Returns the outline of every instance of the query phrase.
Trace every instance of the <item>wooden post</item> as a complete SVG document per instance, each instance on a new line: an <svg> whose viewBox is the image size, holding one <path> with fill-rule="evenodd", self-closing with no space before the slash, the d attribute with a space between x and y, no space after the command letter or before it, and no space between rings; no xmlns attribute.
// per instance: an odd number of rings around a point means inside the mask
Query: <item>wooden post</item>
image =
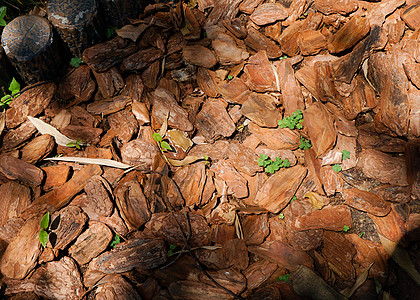
<svg viewBox="0 0 420 300"><path fill-rule="evenodd" d="M129 23L129 19L134 19L138 18L139 14L146 4L142 5L142 3L146 3L148 1L124 0L98 0L103 9L106 15L107 25L113 26L119 28Z"/></svg>
<svg viewBox="0 0 420 300"><path fill-rule="evenodd" d="M74 57L82 57L83 50L103 40L105 28L103 18L99 12L96 0L69 0L65 1L59 0L50 0L48 3L47 10L48 18L59 33L62 39L68 46Z"/></svg>
<svg viewBox="0 0 420 300"><path fill-rule="evenodd" d="M51 24L45 19L38 16L28 15L16 18L9 23L4 29L2 35L2 43L5 53L25 83L30 84L45 80L54 79L60 75L64 61L63 52L58 42L53 37L53 32Z"/></svg>

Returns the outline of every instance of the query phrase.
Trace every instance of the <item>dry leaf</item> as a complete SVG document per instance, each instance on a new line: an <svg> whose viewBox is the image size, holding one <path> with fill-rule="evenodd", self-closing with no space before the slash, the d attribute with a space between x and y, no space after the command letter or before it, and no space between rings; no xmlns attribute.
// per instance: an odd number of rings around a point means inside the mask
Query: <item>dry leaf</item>
<svg viewBox="0 0 420 300"><path fill-rule="evenodd" d="M6 115L5 111L2 111L0 114L0 136L3 131L5 126L5 124Z"/></svg>
<svg viewBox="0 0 420 300"><path fill-rule="evenodd" d="M243 240L244 239L242 227L240 221L240 220L237 213L235 213L235 229L236 229L235 231L238 238Z"/></svg>
<svg viewBox="0 0 420 300"><path fill-rule="evenodd" d="M418 285L420 285L420 273L416 269L409 256L407 251L396 243L387 239L387 238L378 233L382 245L384 249L402 269L406 271L409 275L415 282Z"/></svg>
<svg viewBox="0 0 420 300"><path fill-rule="evenodd" d="M57 161L74 162L85 164L92 164L105 166L117 168L121 169L125 169L132 168L132 166L115 161L107 159L86 158L80 157L55 157L53 158L46 158L45 160Z"/></svg>
<svg viewBox="0 0 420 300"><path fill-rule="evenodd" d="M185 132L175 129L173 130L169 130L167 133L167 134L170 138L171 141L176 145L180 147L185 151L189 151L188 150L193 144L193 143Z"/></svg>
<svg viewBox="0 0 420 300"><path fill-rule="evenodd" d="M318 209L322 209L323 205L324 207L326 202L326 197L323 196L314 192L309 192L305 194L306 199L307 198L309 198L314 208Z"/></svg>
<svg viewBox="0 0 420 300"><path fill-rule="evenodd" d="M348 298L350 298L359 287L367 280L370 268L373 266L373 263L372 263L365 269L357 276L356 280L353 286L345 289L340 292L342 294Z"/></svg>
<svg viewBox="0 0 420 300"><path fill-rule="evenodd" d="M76 140L71 139L60 133L57 129L50 125L37 118L31 117L32 116L27 116L27 117L41 134L48 134L54 137L55 140L58 145L62 146L66 146L70 143L76 143Z"/></svg>
<svg viewBox="0 0 420 300"><path fill-rule="evenodd" d="M118 36L122 38L130 39L134 42L136 42L139 37L149 26L150 25L145 24L141 24L137 26L134 26L129 24L124 26L120 29L115 30Z"/></svg>
<svg viewBox="0 0 420 300"><path fill-rule="evenodd" d="M204 159L203 157L193 156L188 156L181 160L168 159L167 160L171 165L176 167L188 165L195 162L199 160L203 160Z"/></svg>

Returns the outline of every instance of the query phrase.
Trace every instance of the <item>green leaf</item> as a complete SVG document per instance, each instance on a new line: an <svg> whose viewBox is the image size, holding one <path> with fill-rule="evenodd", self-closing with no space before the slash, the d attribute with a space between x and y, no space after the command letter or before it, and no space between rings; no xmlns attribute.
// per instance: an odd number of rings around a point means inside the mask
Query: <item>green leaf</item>
<svg viewBox="0 0 420 300"><path fill-rule="evenodd" d="M364 234L364 232L361 232L359 235L359 236L361 239Z"/></svg>
<svg viewBox="0 0 420 300"><path fill-rule="evenodd" d="M66 143L66 147L75 147L76 144L73 142L71 142L67 144Z"/></svg>
<svg viewBox="0 0 420 300"><path fill-rule="evenodd" d="M350 229L350 227L346 225L343 226L343 231L346 232L348 232Z"/></svg>
<svg viewBox="0 0 420 300"><path fill-rule="evenodd" d="M268 165L265 169L267 173L274 174L275 171L273 165L269 164L271 165Z"/></svg>
<svg viewBox="0 0 420 300"><path fill-rule="evenodd" d="M285 217L283 213L280 213L279 215L279 219L284 219Z"/></svg>
<svg viewBox="0 0 420 300"><path fill-rule="evenodd" d="M350 152L346 150L342 150L342 159L343 161L350 158Z"/></svg>
<svg viewBox="0 0 420 300"><path fill-rule="evenodd" d="M310 141L301 136L300 139L300 143L299 148L303 150L305 150L311 148L311 146L312 146Z"/></svg>
<svg viewBox="0 0 420 300"><path fill-rule="evenodd" d="M290 163L291 164L288 160L289 159L285 159L283 162L283 167L287 167L286 168L290 167Z"/></svg>
<svg viewBox="0 0 420 300"><path fill-rule="evenodd" d="M266 154L261 154L260 157L261 159L265 160L269 158L270 157Z"/></svg>
<svg viewBox="0 0 420 300"><path fill-rule="evenodd" d="M152 136L153 138L156 142L160 142L162 141L162 137L159 133L155 132Z"/></svg>
<svg viewBox="0 0 420 300"><path fill-rule="evenodd" d="M111 27L108 27L106 30L106 37L108 40L112 38L116 33L115 28Z"/></svg>
<svg viewBox="0 0 420 300"><path fill-rule="evenodd" d="M298 198L295 196L294 195L290 201L290 203Z"/></svg>
<svg viewBox="0 0 420 300"><path fill-rule="evenodd" d="M171 244L169 248L171 250L175 250L176 246L176 244Z"/></svg>
<svg viewBox="0 0 420 300"><path fill-rule="evenodd" d="M231 75L229 75L227 76L228 80L232 80L234 77Z"/></svg>
<svg viewBox="0 0 420 300"><path fill-rule="evenodd" d="M45 248L48 241L48 233L43 229L41 229L39 233L39 240L44 248Z"/></svg>
<svg viewBox="0 0 420 300"><path fill-rule="evenodd" d="M49 212L46 212L42 218L40 224L40 225L42 229L47 229L49 225L50 220L50 216Z"/></svg>
<svg viewBox="0 0 420 300"><path fill-rule="evenodd" d="M4 19L5 16L7 11L7 7L6 6L2 6L1 8L0 6L0 19ZM4 26L6 25L1 25Z"/></svg>
<svg viewBox="0 0 420 300"><path fill-rule="evenodd" d="M0 100L0 101L6 103L7 102L6 99L9 99L10 95L7 95L3 96Z"/></svg>
<svg viewBox="0 0 420 300"><path fill-rule="evenodd" d="M204 160L207 161L208 161L209 157L206 155L204 155Z"/></svg>
<svg viewBox="0 0 420 300"><path fill-rule="evenodd" d="M82 59L79 58L79 57L75 57L70 60L70 65L71 65L76 68L78 68L80 65L81 64L83 63Z"/></svg>
<svg viewBox="0 0 420 300"><path fill-rule="evenodd" d="M342 171L342 167L338 164L336 164L332 166L332 168L335 172L339 172Z"/></svg>
<svg viewBox="0 0 420 300"><path fill-rule="evenodd" d="M121 242L120 237L118 234L115 234L113 238L113 239L109 245L110 247L115 248L115 246Z"/></svg>
<svg viewBox="0 0 420 300"><path fill-rule="evenodd" d="M6 21L4 19L0 18L0 26L4 26L3 27L7 25Z"/></svg>
<svg viewBox="0 0 420 300"><path fill-rule="evenodd" d="M17 79L13 78L9 86L9 90L13 93L12 94L16 93L20 91L20 84L15 80Z"/></svg>
<svg viewBox="0 0 420 300"><path fill-rule="evenodd" d="M170 145L165 141L162 141L160 144L161 148L167 150L171 151L172 149Z"/></svg>
<svg viewBox="0 0 420 300"><path fill-rule="evenodd" d="M287 283L289 282L290 273L286 274L282 276L279 276L276 280L276 282L281 281L283 281Z"/></svg>

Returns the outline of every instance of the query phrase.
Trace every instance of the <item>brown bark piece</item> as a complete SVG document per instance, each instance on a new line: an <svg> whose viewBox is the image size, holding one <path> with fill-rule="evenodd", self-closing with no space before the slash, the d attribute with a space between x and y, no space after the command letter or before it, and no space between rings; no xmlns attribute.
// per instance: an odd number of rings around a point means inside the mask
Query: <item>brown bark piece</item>
<svg viewBox="0 0 420 300"><path fill-rule="evenodd" d="M8 220L19 216L26 207L30 204L31 200L31 191L29 187L20 184L16 182L8 182L0 185L0 205L2 209L0 213L0 225L5 225Z"/></svg>
<svg viewBox="0 0 420 300"><path fill-rule="evenodd" d="M42 170L24 161L10 156L2 156L0 159L0 173L4 175L7 179L14 180L18 180L28 185L33 186L39 186L43 179L44 175Z"/></svg>
<svg viewBox="0 0 420 300"><path fill-rule="evenodd" d="M233 19L237 13L239 4L241 3L241 0L215 0L215 3L214 8L208 16L206 21L205 26L213 25L217 24L219 20L228 19Z"/></svg>
<svg viewBox="0 0 420 300"><path fill-rule="evenodd" d="M98 86L99 91L100 91L103 98L110 98L117 94L124 86L124 81L121 75L118 71L116 67L113 67L106 72L98 73L92 70Z"/></svg>
<svg viewBox="0 0 420 300"><path fill-rule="evenodd" d="M229 137L235 132L236 128L234 123L227 112L225 104L222 100L210 98L206 100L196 118L196 125L198 132L206 138L206 140L211 141L221 136L225 137Z"/></svg>
<svg viewBox="0 0 420 300"><path fill-rule="evenodd" d="M32 139L25 147L22 148L22 160L23 160L31 164L35 164L51 153L55 145L54 139L51 135L45 134Z"/></svg>
<svg viewBox="0 0 420 300"><path fill-rule="evenodd" d="M50 224L51 231L49 241L52 245L54 249L58 250L62 250L68 246L71 242L77 238L82 231L84 226L88 219L86 215L82 211L79 207L75 206L68 206L57 213L51 216L51 226Z"/></svg>
<svg viewBox="0 0 420 300"><path fill-rule="evenodd" d="M205 68L199 68L197 71L196 78L198 86L202 89L204 93L210 97L217 97L218 95L217 81L218 81L217 77L214 71L209 70Z"/></svg>
<svg viewBox="0 0 420 300"><path fill-rule="evenodd" d="M179 106L175 98L172 93L165 89L161 88L157 88L152 94L153 102L153 107L151 115L152 127L158 129L156 128L160 128L169 112L168 125L181 131L189 131L193 130L193 126L188 118L188 114L185 109Z"/></svg>
<svg viewBox="0 0 420 300"><path fill-rule="evenodd" d="M332 53L336 54L344 51L351 48L355 45L369 33L370 29L369 22L367 18L362 17L358 16L354 16L342 27L333 35L330 38L328 42L328 50Z"/></svg>
<svg viewBox="0 0 420 300"><path fill-rule="evenodd" d="M140 183L135 180L131 180L127 177L122 179L114 190L115 200L123 219L124 219L129 229L137 230L150 219L151 215L149 208L149 204L146 197L143 193Z"/></svg>
<svg viewBox="0 0 420 300"><path fill-rule="evenodd" d="M357 2L353 0L340 0L336 1L330 0L315 0L313 6L314 9L326 15L335 14L339 14L346 15L354 11L358 8Z"/></svg>
<svg viewBox="0 0 420 300"><path fill-rule="evenodd" d="M395 153L400 153L404 152L407 142L402 139L394 137L389 136L385 134L378 134L375 130L374 126L370 123L366 123L358 127L358 133L357 142L361 145L362 149L372 149L377 150L382 152Z"/></svg>
<svg viewBox="0 0 420 300"><path fill-rule="evenodd" d="M265 182L261 189L258 191L254 201L257 205L266 209L271 212L276 213L280 211L289 203L303 179L304 179L307 173L307 169L300 165L289 168L285 168L281 169L271 176Z"/></svg>
<svg viewBox="0 0 420 300"><path fill-rule="evenodd" d="M258 125L262 127L278 127L277 120L281 119L280 111L276 107L276 98L272 97L273 96L263 94L251 93L246 101L242 105L241 109L241 113Z"/></svg>
<svg viewBox="0 0 420 300"><path fill-rule="evenodd" d="M313 148L316 154L316 156L320 156L332 148L336 140L337 134L336 130L334 126L332 117L325 107L321 102L316 102L304 111L304 127L308 129L308 131Z"/></svg>
<svg viewBox="0 0 420 300"><path fill-rule="evenodd" d="M402 243L403 239L407 232L405 223L402 216L397 212L395 205L392 205L391 212L387 215L383 217L379 217L374 215L369 214L367 215L371 218L375 225L376 230L385 237L390 240L396 243Z"/></svg>
<svg viewBox="0 0 420 300"><path fill-rule="evenodd" d="M77 69L73 69L60 83L58 91L60 95L64 100L68 100L74 97L76 101L76 103L88 101L90 100L96 88L96 82L92 79L90 68L86 65L80 65Z"/></svg>
<svg viewBox="0 0 420 300"><path fill-rule="evenodd" d="M18 147L32 137L37 131L37 130L30 120L28 120L15 129L10 130L4 135L2 145L2 150L7 151L11 150Z"/></svg>
<svg viewBox="0 0 420 300"><path fill-rule="evenodd" d="M12 218L7 221L4 225L0 226L0 239L4 241L9 244L11 243L15 236L17 236L17 235L24 224L25 222L23 219L19 218Z"/></svg>
<svg viewBox="0 0 420 300"><path fill-rule="evenodd" d="M109 125L117 134L117 135L123 143L130 141L134 134L136 134L138 130L138 125L137 121L132 112L126 110L122 110L110 115L108 118Z"/></svg>
<svg viewBox="0 0 420 300"><path fill-rule="evenodd" d="M264 1L262 0L243 0L239 6L239 10L247 14L252 14L256 7L262 3Z"/></svg>
<svg viewBox="0 0 420 300"><path fill-rule="evenodd" d="M281 49L276 43L266 36L253 27L249 27L247 36L245 39L245 43L252 49L258 52L259 51L266 51L268 58L273 59L280 57L282 55L282 51Z"/></svg>
<svg viewBox="0 0 420 300"><path fill-rule="evenodd" d="M277 268L277 264L276 264L264 259L261 259L256 262L250 265L244 272L244 274L247 280L247 288L251 290L259 287L267 281Z"/></svg>
<svg viewBox="0 0 420 300"><path fill-rule="evenodd" d="M106 225L99 222L89 222L89 226L88 229L78 236L75 242L69 249L69 254L77 261L79 265L84 265L104 251L108 246L112 239L113 235L111 230Z"/></svg>
<svg viewBox="0 0 420 300"><path fill-rule="evenodd" d="M139 140L135 139L123 145L121 149L121 155L123 163L129 164L135 166L139 165L146 169L151 167L154 159L155 159L156 155L160 155L156 145L149 142Z"/></svg>
<svg viewBox="0 0 420 300"><path fill-rule="evenodd" d="M403 158L393 157L389 155L373 149L368 149L362 151L359 156L359 160L358 164L362 169L364 174L369 177L381 181L379 182L388 183L400 186L404 186L408 185L407 178L407 174L405 162Z"/></svg>
<svg viewBox="0 0 420 300"><path fill-rule="evenodd" d="M40 219L36 217L26 221L15 237L11 241L1 257L0 266L1 273L6 277L16 279L22 279L27 276L30 271L36 266L38 258L40 254L40 246L38 234L39 234L39 225Z"/></svg>
<svg viewBox="0 0 420 300"><path fill-rule="evenodd" d="M253 22L260 26L266 25L272 23L286 19L288 16L288 12L286 8L282 5L278 3L265 3L258 6L251 15L250 18Z"/></svg>
<svg viewBox="0 0 420 300"><path fill-rule="evenodd" d="M191 165L185 166L179 169L174 175L173 179L177 184L180 191L185 201L185 206L199 205L200 203L204 187L207 179L206 177L205 164L203 163L196 163ZM178 194L174 191L171 192L176 196Z"/></svg>
<svg viewBox="0 0 420 300"><path fill-rule="evenodd" d="M246 75L246 79L245 81L252 91L260 92L274 91L278 90L278 86L276 83L276 77L274 73L275 72L271 64L268 59L267 55L265 51L259 51L254 55L249 58L248 63L244 68L244 72Z"/></svg>
<svg viewBox="0 0 420 300"><path fill-rule="evenodd" d="M202 67L207 68L212 68L217 63L217 59L215 55L214 55L212 51L205 47L200 45L194 45L190 46L185 46L182 51L183 56L186 61L191 64Z"/></svg>
<svg viewBox="0 0 420 300"><path fill-rule="evenodd" d="M248 126L249 130L262 142L267 145L270 149L275 150L293 150L297 149L300 143L299 136L296 132L291 130L288 128L281 129L279 128L273 129L267 128L263 128L251 122Z"/></svg>
<svg viewBox="0 0 420 300"><path fill-rule="evenodd" d="M11 129L16 127L21 124L27 120L27 116L35 117L47 108L51 101L55 93L57 88L54 83L49 83L33 87L26 91L16 98L11 102L10 107L6 112L6 124L7 128Z"/></svg>
<svg viewBox="0 0 420 300"><path fill-rule="evenodd" d="M298 20L289 26L284 30L282 32L278 40L282 50L287 56L292 57L298 54L299 52L298 40L299 34L303 29L310 29L304 27L304 21L300 20Z"/></svg>
<svg viewBox="0 0 420 300"><path fill-rule="evenodd" d="M341 204L336 206L327 206L320 210L317 210L308 214L297 217L292 225L299 231L311 229L323 229L335 231L342 231L344 225L351 227L351 215L350 208Z"/></svg>
<svg viewBox="0 0 420 300"><path fill-rule="evenodd" d="M258 157L255 152L239 143L234 141L234 142L230 143L228 155L229 155L229 160L236 169L240 172L246 174L250 176L254 176L258 172L262 170L260 166L258 166Z"/></svg>
<svg viewBox="0 0 420 300"><path fill-rule="evenodd" d="M95 215L100 216L107 217L111 216L113 209L112 196L110 196L111 188L105 179L98 175L97 175L90 178L84 188L86 195L86 201L79 202L78 205L90 216Z"/></svg>
<svg viewBox="0 0 420 300"><path fill-rule="evenodd" d="M293 271L300 265L304 265L310 268L313 268L313 262L311 257L303 251L295 249L291 247L287 244L280 241L268 241L259 246L252 246L248 247L249 251L254 254L268 260L281 266L289 270Z"/></svg>
<svg viewBox="0 0 420 300"><path fill-rule="evenodd" d="M149 67L152 63L161 58L163 53L162 50L156 48L150 47L151 48L141 50L129 56L123 60L120 66L122 72L139 70Z"/></svg>
<svg viewBox="0 0 420 300"><path fill-rule="evenodd" d="M206 155L213 160L220 160L225 159L228 155L228 149L230 145L231 144L227 141L223 140L218 140L211 144L200 144L196 145L190 150L189 155L193 156L204 157L204 155Z"/></svg>
<svg viewBox="0 0 420 300"><path fill-rule="evenodd" d="M245 241L247 245L258 245L262 243L269 233L269 227L268 218L267 214L262 214L258 215L245 215L242 219L241 223L244 237L244 241Z"/></svg>
<svg viewBox="0 0 420 300"><path fill-rule="evenodd" d="M230 102L240 104L242 105L248 98L250 94L251 93L249 89L242 79L236 77L231 80L227 82L222 81L218 85L218 89L217 87L218 92L222 95L224 99Z"/></svg>
<svg viewBox="0 0 420 300"><path fill-rule="evenodd" d="M110 276L105 276L100 282L95 294L95 299L102 300L130 299L133 300L141 300L143 299L132 285L125 280L121 275L114 275ZM103 282L105 284L100 284Z"/></svg>
<svg viewBox="0 0 420 300"><path fill-rule="evenodd" d="M43 190L46 191L59 187L65 183L69 177L70 171L70 167L67 165L53 165L55 166L50 166L44 167L41 169L45 172L46 176L45 182L43 186Z"/></svg>
<svg viewBox="0 0 420 300"><path fill-rule="evenodd" d="M401 16L402 20L406 23L409 28L413 30L417 30L420 26L420 3L416 3L411 5L407 7L401 12Z"/></svg>
<svg viewBox="0 0 420 300"><path fill-rule="evenodd" d="M382 217L388 214L391 210L391 205L379 196L369 192L357 189L356 187L351 189L345 189L343 195L344 200L345 198L345 204L350 206L361 211L367 212L378 217Z"/></svg>
<svg viewBox="0 0 420 300"><path fill-rule="evenodd" d="M353 245L346 239L342 233L338 233L329 231L324 232L324 247L322 252L328 263L328 265L339 277L349 281L353 281L355 277L355 270L352 264L352 258L356 255L356 250Z"/></svg>
<svg viewBox="0 0 420 300"><path fill-rule="evenodd" d="M108 70L115 65L119 63L126 57L136 52L138 48L137 45L128 39L124 39L117 36L111 40L103 43L98 44L89 48L85 49L83 53L83 61L88 64L90 68L97 72L104 72Z"/></svg>
<svg viewBox="0 0 420 300"><path fill-rule="evenodd" d="M327 196L332 196L337 192L342 192L344 184L344 180L339 176L337 172L335 172L331 166L325 166L320 169L320 176L324 190Z"/></svg>
<svg viewBox="0 0 420 300"><path fill-rule="evenodd" d="M211 170L216 174L216 178L223 180L227 184L228 188L228 192L238 198L243 198L248 196L248 191L247 182L245 178L238 173L235 169L228 161L221 160L211 166Z"/></svg>
<svg viewBox="0 0 420 300"><path fill-rule="evenodd" d="M87 111L90 113L100 115L106 115L114 113L119 111L123 109L128 105L131 104L132 100L131 98L132 97L119 95L109 99L105 99L100 101L96 101L87 105Z"/></svg>

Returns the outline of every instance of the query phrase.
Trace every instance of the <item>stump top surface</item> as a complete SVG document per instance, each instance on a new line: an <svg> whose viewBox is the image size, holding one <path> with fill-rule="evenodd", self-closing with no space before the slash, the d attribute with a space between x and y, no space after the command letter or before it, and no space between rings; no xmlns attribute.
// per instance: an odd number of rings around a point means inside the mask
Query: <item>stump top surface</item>
<svg viewBox="0 0 420 300"><path fill-rule="evenodd" d="M51 21L53 25L59 28L83 26L84 24L88 23L97 12L97 4L96 0L50 0L48 4L47 11L49 20Z"/></svg>
<svg viewBox="0 0 420 300"><path fill-rule="evenodd" d="M4 28L1 39L4 50L8 56L21 61L28 61L39 55L41 53L45 51L52 41L52 28L49 22L45 19L38 16L27 15L18 17L13 20Z"/></svg>

